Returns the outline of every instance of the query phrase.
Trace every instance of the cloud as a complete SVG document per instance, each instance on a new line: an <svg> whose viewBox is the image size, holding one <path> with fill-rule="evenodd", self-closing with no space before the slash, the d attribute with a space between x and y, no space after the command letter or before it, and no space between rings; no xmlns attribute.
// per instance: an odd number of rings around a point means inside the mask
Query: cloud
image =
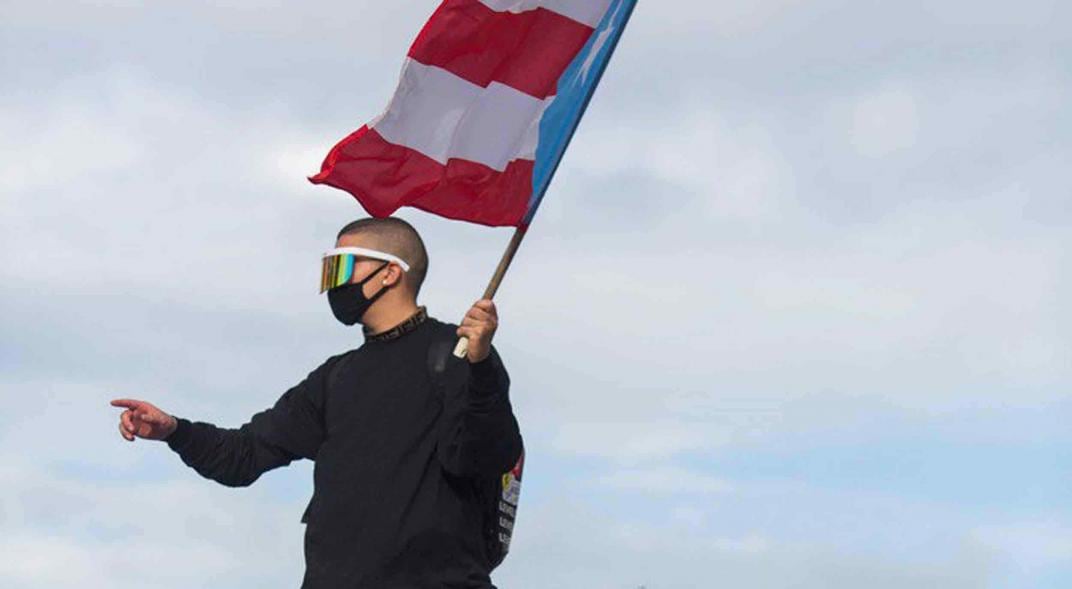
<svg viewBox="0 0 1072 589"><path fill-rule="evenodd" d="M910 92L903 89L889 88L860 98L853 110L850 133L852 145L863 155L869 157L883 157L898 151L911 148L916 144L919 124L915 97Z"/></svg>
<svg viewBox="0 0 1072 589"><path fill-rule="evenodd" d="M1056 521L1037 521L979 527L974 533L979 542L1001 552L1014 562L1019 570L1028 571L1042 567L1072 564L1072 529Z"/></svg>
<svg viewBox="0 0 1072 589"><path fill-rule="evenodd" d="M629 469L621 470L599 477L599 484L614 489L652 493L709 494L725 493L732 490L732 484L703 473L691 472L680 468L663 467L644 469Z"/></svg>
<svg viewBox="0 0 1072 589"><path fill-rule="evenodd" d="M566 424L560 427L553 443L556 450L567 454L580 455L593 455L627 462L642 462L663 459L685 452L707 449L724 443L718 434L698 424L689 424L677 422L651 423L631 423L615 421L608 423L595 422Z"/></svg>
<svg viewBox="0 0 1072 589"><path fill-rule="evenodd" d="M0 151L4 162L0 168L0 188L11 194L15 194L93 177L100 173L123 169L136 164L137 149L130 137L118 132L89 108L72 104L58 104L43 127L37 121L10 114L0 119Z"/></svg>
<svg viewBox="0 0 1072 589"><path fill-rule="evenodd" d="M18 477L19 495L3 497L6 512L28 515L27 521L6 519L5 535L0 544L0 577L7 586L23 589L65 587L110 588L134 579L151 579L159 587L185 587L212 578L232 586L287 581L297 586L301 577L301 542L300 505L220 492L199 481L89 483L30 472ZM62 514L45 528L46 514Z"/></svg>
<svg viewBox="0 0 1072 589"><path fill-rule="evenodd" d="M942 538L946 543L923 556L904 554L903 550L867 551L840 546L835 548L819 538L821 529L837 527L877 505L871 501L855 509L852 503L843 504L849 513L840 521L815 521L810 533L790 541L770 534L781 525L794 526L785 516L815 500L813 495L786 489L776 495L785 507L770 515L754 512L748 503L729 502L727 508L711 513L703 508L670 507L679 516L665 519L635 513L625 520L608 507L614 496L596 486L583 493L557 493L541 505L523 498L511 553L501 568L496 584L513 587L652 587L689 588L717 583L732 586L767 587L849 587L860 583L881 587L928 586L984 587L991 570L990 553L975 547L967 537ZM891 514L919 518L919 513L901 506ZM539 563L554 562L554 567L539 567ZM912 541L920 534L913 534L901 541ZM733 520L732 524L718 523L721 518ZM897 532L906 529L892 520ZM736 512L740 517L727 517L727 512ZM681 518L683 510L693 512ZM774 499L766 496L764 505ZM733 527L740 522L744 529Z"/></svg>

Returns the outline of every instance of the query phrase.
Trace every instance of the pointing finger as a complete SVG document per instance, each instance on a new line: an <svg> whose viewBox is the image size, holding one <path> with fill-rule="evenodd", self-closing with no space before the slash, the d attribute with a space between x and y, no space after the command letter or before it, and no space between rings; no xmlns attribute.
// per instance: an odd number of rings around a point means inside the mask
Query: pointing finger
<svg viewBox="0 0 1072 589"><path fill-rule="evenodd" d="M111 406L124 407L134 409L141 405L141 402L133 399L115 399L110 402Z"/></svg>

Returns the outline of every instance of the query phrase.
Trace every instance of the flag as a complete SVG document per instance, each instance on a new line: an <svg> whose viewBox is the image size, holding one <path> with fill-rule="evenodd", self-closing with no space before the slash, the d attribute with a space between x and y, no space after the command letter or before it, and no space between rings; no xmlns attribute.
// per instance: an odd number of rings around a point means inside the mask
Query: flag
<svg viewBox="0 0 1072 589"><path fill-rule="evenodd" d="M325 158L320 173L309 178L312 183L330 185L350 192L373 217L387 217L403 206L415 207L444 217L487 225L528 227L634 7L637 0L446 0L438 7L410 47L396 91L383 114L337 143Z"/></svg>

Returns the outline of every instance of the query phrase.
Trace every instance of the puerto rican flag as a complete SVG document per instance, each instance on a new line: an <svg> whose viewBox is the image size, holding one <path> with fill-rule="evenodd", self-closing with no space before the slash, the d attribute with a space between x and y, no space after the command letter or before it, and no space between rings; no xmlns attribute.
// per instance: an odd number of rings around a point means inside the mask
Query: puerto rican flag
<svg viewBox="0 0 1072 589"><path fill-rule="evenodd" d="M525 227L530 223L634 7L637 0L446 0L440 5L410 47L394 97L380 116L342 140L330 151L313 183L330 185L350 192L372 217L387 217L403 206L415 207L444 217L487 225Z"/></svg>

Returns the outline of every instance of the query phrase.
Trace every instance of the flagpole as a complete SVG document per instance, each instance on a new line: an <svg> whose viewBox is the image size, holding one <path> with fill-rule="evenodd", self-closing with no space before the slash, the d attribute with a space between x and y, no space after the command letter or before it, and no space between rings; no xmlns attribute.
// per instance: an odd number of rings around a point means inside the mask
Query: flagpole
<svg viewBox="0 0 1072 589"><path fill-rule="evenodd" d="M491 299L497 290L520 244L535 213L555 174L587 108L617 46L638 0L620 0L618 6L625 10L618 33L612 37L604 60L599 65L593 80L588 86L581 107L574 117L572 125L564 141L558 148L552 168L543 185L539 187L539 196L530 210L517 228L494 274L485 291L483 299ZM453 353L457 358L463 358L467 355L468 337L459 337Z"/></svg>
<svg viewBox="0 0 1072 589"><path fill-rule="evenodd" d="M499 286L517 251L527 231L528 225L522 225L517 227L491 279L484 292L483 299L492 299L497 291ZM468 338L464 336L459 338L453 353L455 357L463 358L467 355L468 343Z"/></svg>

